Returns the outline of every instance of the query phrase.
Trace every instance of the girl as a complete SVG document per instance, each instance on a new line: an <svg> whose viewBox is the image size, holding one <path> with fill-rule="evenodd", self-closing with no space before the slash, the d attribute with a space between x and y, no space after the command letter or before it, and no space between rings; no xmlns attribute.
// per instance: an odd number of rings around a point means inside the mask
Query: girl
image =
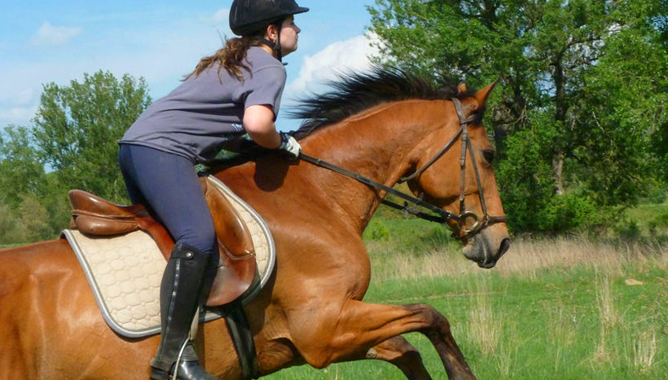
<svg viewBox="0 0 668 380"><path fill-rule="evenodd" d="M162 279L160 296L161 310L161 341L156 355L151 362L151 379L215 379L200 366L189 334L192 320L198 308L206 301L219 259L213 222L193 165L214 159L219 147L232 137L247 133L260 146L271 149L281 149L298 158L301 149L296 140L287 134L279 134L274 125L286 79L282 58L297 49L299 29L294 22L294 15L309 11L292 0L234 0L230 12L230 29L240 37L227 40L225 45L212 56L204 57L179 87L147 108L120 141L119 162L132 203L143 203L159 221L163 223L176 243Z"/></svg>

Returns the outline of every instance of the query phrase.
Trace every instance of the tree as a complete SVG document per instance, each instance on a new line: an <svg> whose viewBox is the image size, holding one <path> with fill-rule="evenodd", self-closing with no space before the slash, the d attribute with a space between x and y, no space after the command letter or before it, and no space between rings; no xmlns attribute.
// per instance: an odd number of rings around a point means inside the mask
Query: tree
<svg viewBox="0 0 668 380"><path fill-rule="evenodd" d="M67 194L68 189L78 188L89 191L119 203L127 203L125 186L117 162L117 142L150 102L147 86L143 79L135 80L126 74L118 81L113 75L101 71L91 75L85 74L83 82L72 81L69 86L59 86L53 83L45 85L40 104L32 128L13 126L6 127L0 137L0 229L0 243L22 243L54 237L68 225L70 210Z"/></svg>
<svg viewBox="0 0 668 380"><path fill-rule="evenodd" d="M39 159L38 154L31 140L28 128L9 125L4 131L4 137L0 134L0 179L0 197L6 205L16 210L22 202L21 197L25 195L42 196L44 191L44 168Z"/></svg>
<svg viewBox="0 0 668 380"><path fill-rule="evenodd" d="M578 97L573 114L579 126L573 133L574 147L572 155L585 164L579 168L578 179L594 191L599 204L615 204L621 199L634 199L639 195L643 195L653 181L661 178L657 175L661 172L660 157L652 147L659 147L658 143L668 124L668 115L665 110L668 99L668 55L661 41L663 33L656 22L656 15L668 14L665 1L663 8L648 12L648 5L660 6L660 2L630 2L617 10L626 21L614 26L616 31L606 38L603 53L595 65L583 75L584 84L582 94ZM588 159L580 156L589 155Z"/></svg>
<svg viewBox="0 0 668 380"><path fill-rule="evenodd" d="M92 75L85 74L83 82L71 81L70 86L64 87L52 83L45 85L40 104L34 122L33 136L43 162L55 171L57 177L64 190L68 188L78 188L89 191L116 202L127 202L125 187L117 161L118 141L151 101L148 92L147 85L143 79L136 80L125 74L119 81L110 73L100 71Z"/></svg>
<svg viewBox="0 0 668 380"><path fill-rule="evenodd" d="M0 191L0 243L6 244L22 243L55 236L56 232L49 223L51 219L45 207L40 202L44 202L49 198L47 180L43 165L39 160L39 155L32 142L29 130L24 127L9 126L4 129L4 137L0 135Z"/></svg>
<svg viewBox="0 0 668 380"><path fill-rule="evenodd" d="M574 203L558 199L565 193L574 194L600 205L632 204L643 192L656 170L656 154L648 149L653 145L658 152L667 135L663 113L666 92L668 4L667 0L431 0L376 0L376 6L369 8L372 18L371 31L380 36L383 58L397 65L411 67L424 72L481 86L501 77L501 89L492 99L489 115L497 147L501 154L499 180L504 203L509 210L526 210L519 213L509 212L512 226L520 230L549 230L553 227L532 222L541 212L561 207L576 207Z"/></svg>

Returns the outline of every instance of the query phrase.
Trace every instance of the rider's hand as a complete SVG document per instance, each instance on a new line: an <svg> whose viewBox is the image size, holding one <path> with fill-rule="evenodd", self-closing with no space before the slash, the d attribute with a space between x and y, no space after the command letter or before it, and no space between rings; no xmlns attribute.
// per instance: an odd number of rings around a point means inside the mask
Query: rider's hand
<svg viewBox="0 0 668 380"><path fill-rule="evenodd" d="M301 151L301 146L294 137L286 133L280 133L281 139L281 143L278 148L279 149L285 151L289 156L289 157L294 159L298 158Z"/></svg>

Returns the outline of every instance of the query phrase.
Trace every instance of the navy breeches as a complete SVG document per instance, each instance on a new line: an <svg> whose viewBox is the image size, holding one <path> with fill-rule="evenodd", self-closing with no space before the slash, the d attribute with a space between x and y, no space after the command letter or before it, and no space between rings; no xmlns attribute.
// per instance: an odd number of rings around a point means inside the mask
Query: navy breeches
<svg viewBox="0 0 668 380"><path fill-rule="evenodd" d="M213 221L195 170L192 162L184 157L139 145L121 144L119 154L119 162L129 195L132 202L144 204L154 217L165 226L176 243L186 244L206 253L212 253L217 251L217 243Z"/></svg>

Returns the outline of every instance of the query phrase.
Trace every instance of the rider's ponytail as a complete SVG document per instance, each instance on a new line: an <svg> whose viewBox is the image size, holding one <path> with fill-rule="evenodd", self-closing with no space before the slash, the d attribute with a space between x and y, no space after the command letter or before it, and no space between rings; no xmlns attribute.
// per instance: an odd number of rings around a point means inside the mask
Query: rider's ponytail
<svg viewBox="0 0 668 380"><path fill-rule="evenodd" d="M244 36L242 37L237 37L226 40L225 46L217 51L214 55L203 57L192 72L185 77L184 80L193 76L197 77L204 71L216 64L219 64L218 71L224 69L231 75L243 81L243 74L240 70L244 69L249 72L251 71L245 60L247 52L251 46L255 46L260 45L256 36Z"/></svg>

